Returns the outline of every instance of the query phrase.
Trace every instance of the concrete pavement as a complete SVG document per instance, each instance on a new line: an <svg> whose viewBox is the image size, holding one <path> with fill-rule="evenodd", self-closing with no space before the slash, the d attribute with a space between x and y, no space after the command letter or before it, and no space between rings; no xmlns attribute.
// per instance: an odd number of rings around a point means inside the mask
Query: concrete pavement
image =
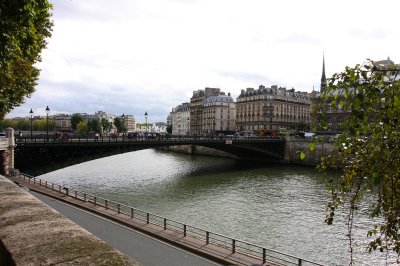
<svg viewBox="0 0 400 266"><path fill-rule="evenodd" d="M127 227L116 223L107 219L77 208L57 200L32 191L31 193L36 197L74 222L100 238L113 247L144 265L163 265L167 266L184 265L202 266L213 265L221 265L206 259L145 235Z"/></svg>

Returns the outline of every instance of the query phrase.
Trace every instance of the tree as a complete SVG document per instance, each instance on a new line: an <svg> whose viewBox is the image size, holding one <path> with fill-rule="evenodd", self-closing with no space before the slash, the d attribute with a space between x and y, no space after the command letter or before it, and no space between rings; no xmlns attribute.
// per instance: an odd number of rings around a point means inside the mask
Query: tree
<svg viewBox="0 0 400 266"><path fill-rule="evenodd" d="M95 132L98 133L101 131L101 124L99 119L92 119L87 122L87 123L89 130L90 132L90 130Z"/></svg>
<svg viewBox="0 0 400 266"><path fill-rule="evenodd" d="M84 122L83 117L79 114L73 114L71 117L71 126L73 130L76 130L77 129L77 125L81 122Z"/></svg>
<svg viewBox="0 0 400 266"><path fill-rule="evenodd" d="M16 1L0 0L0 119L3 119L5 115L15 107L20 105L24 102L24 98L29 97L34 92L40 72L34 65L41 60L40 53L46 46L46 38L50 37L53 24L50 11L53 6L46 0L22 0Z"/></svg>
<svg viewBox="0 0 400 266"><path fill-rule="evenodd" d="M76 130L80 133L85 134L89 133L90 130L87 124L88 123L86 123L82 121L83 122L78 123L77 127L76 125Z"/></svg>
<svg viewBox="0 0 400 266"><path fill-rule="evenodd" d="M119 132L123 132L125 129L125 127L122 120L118 117L114 118L114 124L118 131Z"/></svg>
<svg viewBox="0 0 400 266"><path fill-rule="evenodd" d="M356 212L361 204L367 204L371 201L363 201L366 192L374 198L373 204L369 204L369 213L371 217L380 217L367 233L372 239L369 244L369 251L376 250L389 252L393 251L400 257L400 122L400 90L399 67L395 65L382 67L369 60L362 65L357 65L353 68L346 67L345 72L334 74L328 82L328 88L322 93L319 111L321 121L320 126L326 128L326 122L323 115L324 105L334 109L340 108L347 114L347 118L342 124L343 132L336 141L337 153L321 159L320 169L324 172L329 169L341 169L340 176L333 177L330 181L330 189L332 197L327 209L326 223L333 223L335 211L340 205L348 207L348 227L351 252L353 243L352 226Z"/></svg>
<svg viewBox="0 0 400 266"><path fill-rule="evenodd" d="M110 122L105 118L101 118L101 125L103 129L103 132L110 132L112 128L112 123Z"/></svg>

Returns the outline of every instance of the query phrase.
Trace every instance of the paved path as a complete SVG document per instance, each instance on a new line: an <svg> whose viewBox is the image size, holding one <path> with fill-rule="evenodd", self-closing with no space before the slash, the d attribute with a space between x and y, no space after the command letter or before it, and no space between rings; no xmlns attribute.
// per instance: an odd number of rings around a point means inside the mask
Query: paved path
<svg viewBox="0 0 400 266"><path fill-rule="evenodd" d="M31 191L32 194L48 205L93 234L107 242L110 246L133 258L144 265L166 265L164 266L187 265L199 266L208 265L221 265L170 245L140 233L129 228L104 218L82 210L44 195Z"/></svg>

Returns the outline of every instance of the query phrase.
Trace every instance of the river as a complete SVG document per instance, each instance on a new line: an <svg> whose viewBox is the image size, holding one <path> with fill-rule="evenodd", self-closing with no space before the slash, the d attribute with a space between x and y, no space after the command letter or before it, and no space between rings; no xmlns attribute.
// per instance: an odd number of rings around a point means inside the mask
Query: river
<svg viewBox="0 0 400 266"><path fill-rule="evenodd" d="M349 249L346 235L345 215L339 212L333 225L329 226L324 223L326 205L329 199L329 194L326 189L326 181L311 167L263 164L237 161L232 159L216 157L198 156L149 149L103 158L69 167L40 176L44 180L63 185L79 191L98 195L134 207L211 231L280 251L299 257L328 265L347 265L349 261ZM361 211L361 218L356 220L356 246L355 257L356 265L385 265L385 256L376 252L371 254L365 251L368 241L366 231L371 222Z"/></svg>

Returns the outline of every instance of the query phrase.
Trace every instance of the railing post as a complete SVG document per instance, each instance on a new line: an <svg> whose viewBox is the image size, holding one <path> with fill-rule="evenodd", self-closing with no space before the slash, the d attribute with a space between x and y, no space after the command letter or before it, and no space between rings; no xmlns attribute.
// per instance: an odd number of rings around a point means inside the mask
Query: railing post
<svg viewBox="0 0 400 266"><path fill-rule="evenodd" d="M149 224L149 217L150 219L149 214L148 212L147 214L146 217L147 215L146 220L147 224Z"/></svg>
<svg viewBox="0 0 400 266"><path fill-rule="evenodd" d="M86 203L86 197L87 197L86 193L84 193L84 200Z"/></svg>
<svg viewBox="0 0 400 266"><path fill-rule="evenodd" d="M34 185L36 182L36 178L35 177L33 178L34 182L33 181Z"/></svg>
<svg viewBox="0 0 400 266"><path fill-rule="evenodd" d="M58 185L59 189L59 192L61 192L61 187L62 186Z"/></svg>
<svg viewBox="0 0 400 266"><path fill-rule="evenodd" d="M120 204L119 203L117 204L118 214L120 214Z"/></svg>
<svg viewBox="0 0 400 266"><path fill-rule="evenodd" d="M42 186L41 179L39 179L39 186Z"/></svg>
<svg viewBox="0 0 400 266"><path fill-rule="evenodd" d="M186 224L184 224L184 237L186 237Z"/></svg>
<svg viewBox="0 0 400 266"><path fill-rule="evenodd" d="M167 221L165 217L164 219L164 230L166 230L167 225Z"/></svg>
<svg viewBox="0 0 400 266"><path fill-rule="evenodd" d="M95 207L97 204L97 197L95 195L94 200Z"/></svg>
<svg viewBox="0 0 400 266"><path fill-rule="evenodd" d="M47 183L49 182L45 181L45 186L47 189Z"/></svg>
<svg viewBox="0 0 400 266"><path fill-rule="evenodd" d="M235 239L232 239L232 253L235 253L236 249L236 244L235 241L236 243Z"/></svg>
<svg viewBox="0 0 400 266"><path fill-rule="evenodd" d="M108 208L108 202L109 201L105 200L105 205L106 211Z"/></svg>
<svg viewBox="0 0 400 266"><path fill-rule="evenodd" d="M54 190L54 183L52 183L52 190Z"/></svg>
<svg viewBox="0 0 400 266"><path fill-rule="evenodd" d="M267 249L263 248L263 265L266 261L266 250Z"/></svg>
<svg viewBox="0 0 400 266"><path fill-rule="evenodd" d="M299 258L298 261L298 266L301 266L302 264L302 259Z"/></svg>
<svg viewBox="0 0 400 266"><path fill-rule="evenodd" d="M75 189L74 193L75 191L75 198L77 198L77 191Z"/></svg>
<svg viewBox="0 0 400 266"><path fill-rule="evenodd" d="M209 233L210 232L206 231L206 244L209 244Z"/></svg>
<svg viewBox="0 0 400 266"><path fill-rule="evenodd" d="M134 216L134 210L135 209L131 208L131 218L135 217Z"/></svg>

